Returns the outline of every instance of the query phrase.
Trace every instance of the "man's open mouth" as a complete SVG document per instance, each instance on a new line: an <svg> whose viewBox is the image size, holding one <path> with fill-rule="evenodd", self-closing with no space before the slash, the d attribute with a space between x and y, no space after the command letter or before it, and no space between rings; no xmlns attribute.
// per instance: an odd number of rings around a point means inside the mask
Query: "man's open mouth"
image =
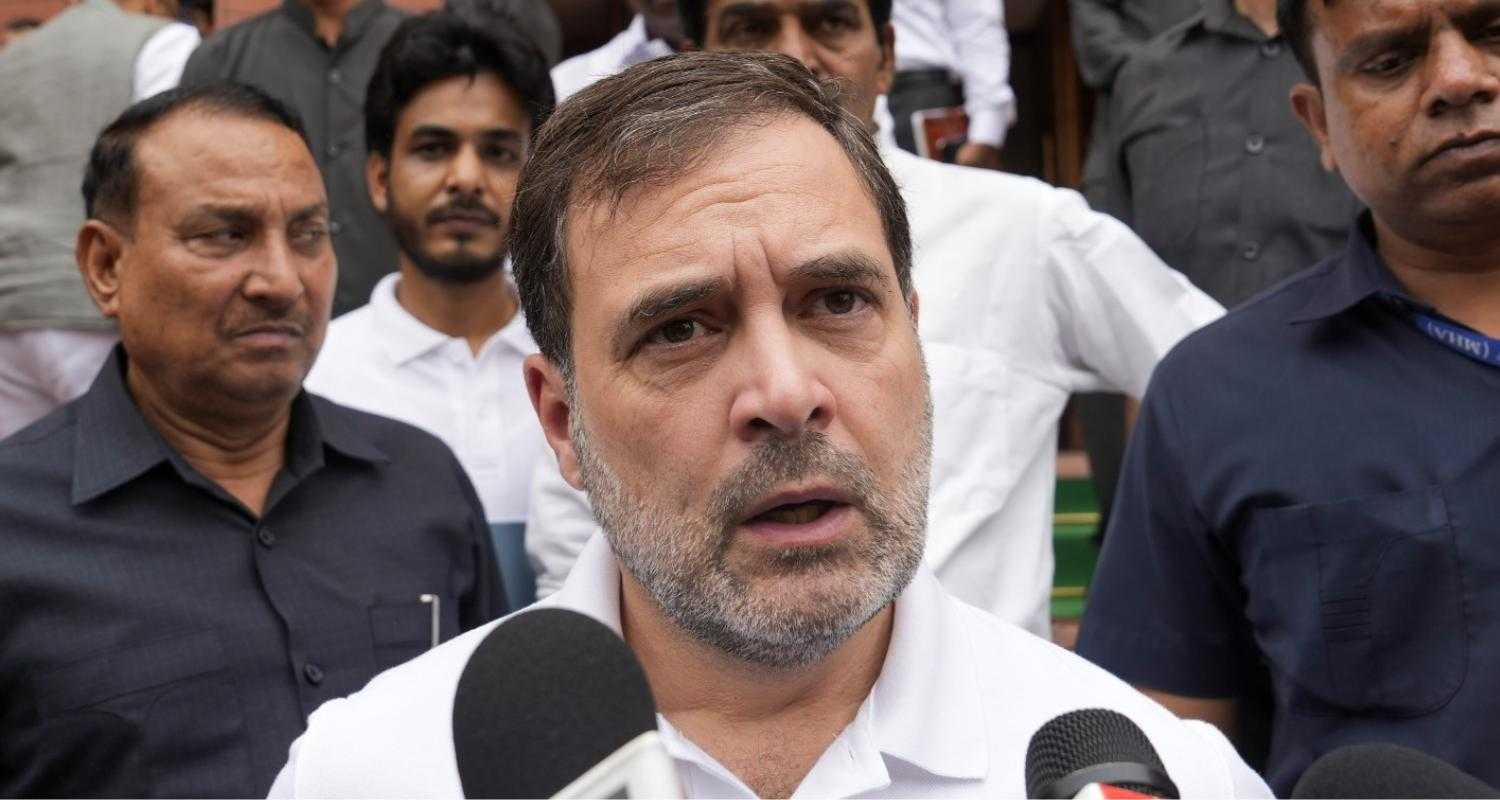
<svg viewBox="0 0 1500 800"><path fill-rule="evenodd" d="M833 509L843 504L832 501L814 500L802 502L783 504L747 519L747 523L767 522L797 525L814 522Z"/></svg>

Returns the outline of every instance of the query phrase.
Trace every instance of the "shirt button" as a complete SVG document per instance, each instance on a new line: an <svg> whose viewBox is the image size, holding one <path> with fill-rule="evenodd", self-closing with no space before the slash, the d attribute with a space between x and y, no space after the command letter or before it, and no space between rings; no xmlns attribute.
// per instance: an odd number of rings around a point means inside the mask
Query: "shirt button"
<svg viewBox="0 0 1500 800"><path fill-rule="evenodd" d="M332 220L329 224L329 231L331 235L336 236L340 234L343 226L338 220Z"/></svg>
<svg viewBox="0 0 1500 800"><path fill-rule="evenodd" d="M1245 142L1245 150L1252 155L1259 154L1264 150L1265 144L1265 137L1257 133L1249 135Z"/></svg>
<svg viewBox="0 0 1500 800"><path fill-rule="evenodd" d="M308 683L315 686L320 685L325 676L322 668L316 664L309 662L304 665L303 674Z"/></svg>
<svg viewBox="0 0 1500 800"><path fill-rule="evenodd" d="M337 84L341 83L342 77L340 70L336 68L329 70L327 74L328 81L333 84Z"/></svg>
<svg viewBox="0 0 1500 800"><path fill-rule="evenodd" d="M1281 46L1280 42L1274 41L1269 41L1261 44L1261 52L1264 57L1269 58L1275 58L1281 53Z"/></svg>
<svg viewBox="0 0 1500 800"><path fill-rule="evenodd" d="M333 158L337 157L341 153L342 149L339 144L333 143L328 146L326 150L328 157Z"/></svg>
<svg viewBox="0 0 1500 800"><path fill-rule="evenodd" d="M268 528L262 527L257 530L257 538L261 545L269 549L275 545L277 538L273 531Z"/></svg>
<svg viewBox="0 0 1500 800"><path fill-rule="evenodd" d="M1243 259L1250 261L1257 260L1261 252L1261 248L1258 242L1252 242L1245 243L1241 249L1241 255Z"/></svg>

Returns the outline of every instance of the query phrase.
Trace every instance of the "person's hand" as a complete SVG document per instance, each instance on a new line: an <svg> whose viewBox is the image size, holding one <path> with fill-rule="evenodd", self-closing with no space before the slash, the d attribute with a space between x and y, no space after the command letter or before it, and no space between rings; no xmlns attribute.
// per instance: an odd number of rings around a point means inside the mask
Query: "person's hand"
<svg viewBox="0 0 1500 800"><path fill-rule="evenodd" d="M998 147L981 143L967 142L958 148L955 155L955 163L966 166L998 170L1002 168L1001 151Z"/></svg>

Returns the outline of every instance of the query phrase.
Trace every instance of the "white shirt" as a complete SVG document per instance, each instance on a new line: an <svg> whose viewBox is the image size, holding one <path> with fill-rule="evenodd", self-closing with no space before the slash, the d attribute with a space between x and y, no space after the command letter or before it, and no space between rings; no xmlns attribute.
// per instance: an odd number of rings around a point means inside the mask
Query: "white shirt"
<svg viewBox="0 0 1500 800"><path fill-rule="evenodd" d="M944 164L886 147L882 153L906 200L915 252L913 275L919 298L919 330L929 370L934 407L934 438L927 560L947 588L961 599L1042 636L1050 635L1049 606L1054 565L1052 532L1059 418L1071 393L1114 390L1140 397L1156 362L1183 336L1223 314L1222 307L1165 264L1121 222L1090 210L1079 194L1021 176ZM527 545L541 597L557 589L582 546L597 528L584 495L565 484L554 462L539 467L531 498Z"/></svg>
<svg viewBox="0 0 1500 800"><path fill-rule="evenodd" d="M1183 798L1271 797L1268 787L1239 758L1230 744L1212 725L1181 720L1099 668L1070 653L962 603L943 591L931 574L922 568L896 602L892 634L882 671L853 720L830 745L796 790L793 797L1024 797L1024 758L1031 735L1054 716L1080 708L1110 708L1130 717L1148 736ZM271 788L270 797L323 798L358 797L458 798L463 796L454 754L452 716L456 683L472 652L500 620L471 631L373 679L365 689L349 697L328 702L310 716L308 730L291 745L289 760ZM620 577L616 559L601 535L590 541L563 590L543 604L584 612L620 633ZM686 797L750 798L756 796L736 777L658 714L657 721Z"/></svg>
<svg viewBox="0 0 1500 800"><path fill-rule="evenodd" d="M567 59L553 68L551 74L558 103L600 79L614 75L635 64L671 54L672 48L660 39L648 39L643 16L637 14L626 29L597 49Z"/></svg>
<svg viewBox="0 0 1500 800"><path fill-rule="evenodd" d="M1010 62L1009 46L1003 20L1003 0L893 0L892 23L896 31L895 46L897 71L944 69L962 82L969 123L968 137L970 141L1000 146L1016 116L1016 99L1008 81Z"/></svg>
<svg viewBox="0 0 1500 800"><path fill-rule="evenodd" d="M201 37L196 28L179 22L172 22L159 30L148 39L137 54L133 67L133 101L138 101L177 86L188 58L200 43Z"/></svg>
<svg viewBox="0 0 1500 800"><path fill-rule="evenodd" d="M411 315L395 298L400 273L391 273L378 282L367 305L338 317L329 326L324 345L305 383L305 389L344 405L403 421L434 434L453 450L474 484L490 523L524 522L531 478L538 460L552 460L521 377L524 357L537 351L520 312L474 354L466 340L435 331Z"/></svg>

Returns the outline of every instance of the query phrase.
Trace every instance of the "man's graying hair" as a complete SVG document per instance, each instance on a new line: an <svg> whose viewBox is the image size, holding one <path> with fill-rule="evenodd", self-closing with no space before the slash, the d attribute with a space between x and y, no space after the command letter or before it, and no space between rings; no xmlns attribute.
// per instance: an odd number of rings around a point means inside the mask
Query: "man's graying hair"
<svg viewBox="0 0 1500 800"><path fill-rule="evenodd" d="M529 327L542 353L571 379L572 367L570 319L572 300L567 247L569 214L605 201L615 209L632 190L670 185L707 161L716 145L737 131L789 117L804 117L819 125L838 142L876 206L903 296L911 297L911 243L904 203L865 126L839 106L837 85L819 82L802 64L786 56L764 53L685 53L644 63L594 84L563 103L538 133L531 156L522 173L513 208L510 249L516 281Z"/></svg>

